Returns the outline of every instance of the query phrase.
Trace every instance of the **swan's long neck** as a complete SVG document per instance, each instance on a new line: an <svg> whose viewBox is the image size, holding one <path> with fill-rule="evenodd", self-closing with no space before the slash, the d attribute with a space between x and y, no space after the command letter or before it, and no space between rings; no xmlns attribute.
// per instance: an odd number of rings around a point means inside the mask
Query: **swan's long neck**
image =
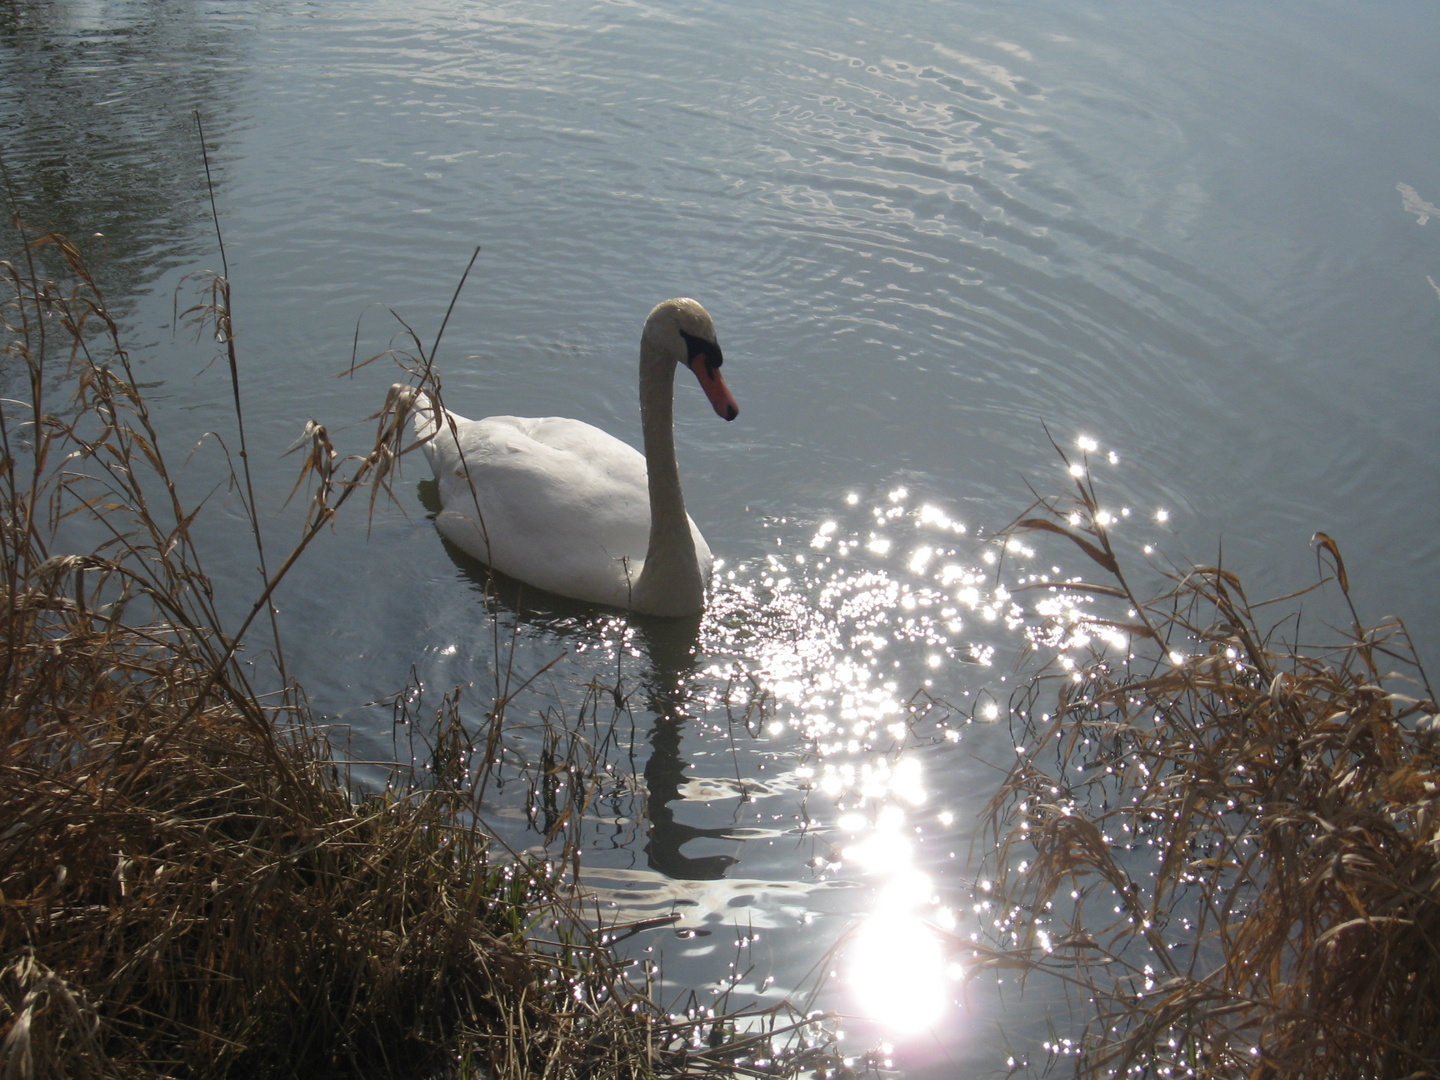
<svg viewBox="0 0 1440 1080"><path fill-rule="evenodd" d="M692 614L703 607L704 583L684 504L675 452L673 417L674 380L677 364L653 345L647 333L642 339L640 362L640 399L651 517L649 541L643 569L633 587L632 606L642 612L661 615Z"/></svg>

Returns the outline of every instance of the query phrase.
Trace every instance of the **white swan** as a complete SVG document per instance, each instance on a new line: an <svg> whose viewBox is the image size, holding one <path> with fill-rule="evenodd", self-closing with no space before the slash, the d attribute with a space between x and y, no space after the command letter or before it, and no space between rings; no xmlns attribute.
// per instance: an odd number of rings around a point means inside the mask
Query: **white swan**
<svg viewBox="0 0 1440 1080"><path fill-rule="evenodd" d="M675 365L685 364L698 378L716 412L728 422L739 410L720 374L722 355L711 318L697 301L682 298L665 301L651 311L641 336L639 378L644 455L603 431L574 419L497 416L472 421L447 411L437 431L432 408L417 408L414 424L437 480L442 508L435 521L442 534L473 557L518 580L567 597L667 617L699 614L713 563L710 549L685 510L674 448L673 401Z"/></svg>

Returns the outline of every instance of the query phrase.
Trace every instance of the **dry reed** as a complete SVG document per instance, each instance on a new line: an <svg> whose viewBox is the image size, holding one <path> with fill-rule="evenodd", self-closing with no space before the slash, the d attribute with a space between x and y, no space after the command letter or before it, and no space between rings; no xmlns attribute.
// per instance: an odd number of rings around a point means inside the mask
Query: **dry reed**
<svg viewBox="0 0 1440 1080"><path fill-rule="evenodd" d="M304 437L310 505L300 543L272 574L237 632L224 634L189 531L197 511L182 505L114 325L77 249L63 239L17 227L24 242L19 258L2 265L6 374L27 393L0 401L0 833L0 1077L485 1076L498 1078L776 1075L775 1038L813 1042L811 1021L775 1009L751 1015L671 1017L622 976L623 966L567 905L554 864L493 855L478 821L476 779L462 773L480 756L454 710L442 713L426 787L403 783L382 794L354 793L293 684L262 700L236 656L240 641L290 567L353 492L383 490L404 447L405 415L414 391L391 392L369 453L340 463L322 426L312 424ZM198 314L215 329L239 384L226 281L216 277ZM65 288L46 282L35 266L42 253L68 268ZM585 806L545 806L551 832L575 822ZM554 748L574 768L581 750ZM47 399L64 385L66 398L53 410ZM236 493L254 510L247 480Z"/></svg>
<svg viewBox="0 0 1440 1080"><path fill-rule="evenodd" d="M1091 608L1081 628L1094 642L1087 662L1068 668L1056 662L1011 702L1018 759L987 811L994 877L979 897L994 934L994 949L977 949L977 970L999 964L1063 978L1089 1019L1079 1040L1054 1039L1030 1065L1071 1066L1082 1076L1413 1078L1440 1073L1440 773L1434 700L1401 624L1364 629L1353 611L1340 551L1323 533L1315 538L1331 598L1351 628L1342 631L1291 615L1266 624L1267 604L1249 603L1237 577L1219 566L1169 570L1160 596L1142 602L1126 576L1087 474L1072 498L1043 500L1012 529L1063 535L1094 563L1098 576L1045 588ZM1312 625L1323 640L1308 645L1300 635ZM1076 629L1056 624L1057 639Z"/></svg>

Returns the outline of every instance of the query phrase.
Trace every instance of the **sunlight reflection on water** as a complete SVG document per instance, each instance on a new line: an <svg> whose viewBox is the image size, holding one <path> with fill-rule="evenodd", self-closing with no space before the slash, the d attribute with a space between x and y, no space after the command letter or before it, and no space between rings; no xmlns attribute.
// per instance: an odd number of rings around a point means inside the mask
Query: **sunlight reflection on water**
<svg viewBox="0 0 1440 1080"><path fill-rule="evenodd" d="M970 834L981 788L962 779L976 762L954 754L968 724L992 727L1007 718L1010 672L996 663L1037 649L1038 659L1057 658L1067 671L1076 666L1067 654L1100 644L1123 653L1129 643L1124 632L1093 620L1090 593L1055 565L1041 566L1029 539L977 537L948 511L898 484L874 499L851 493L832 516L799 535L800 552L779 548L756 562L723 569L702 634L707 664L701 676L712 706L731 705L739 687L764 698L762 739L791 750L793 763L783 784L803 801L802 830L827 838L827 855L812 861L816 884L845 882L865 890L835 965L839 1000L898 1040L956 1024L963 969L955 953L961 923L988 918L982 896L977 907L962 838ZM1084 482L1092 460L1110 467L1119 461L1082 437L1082 458L1070 475ZM1119 507L1101 519L1112 527L1158 519ZM1023 754L998 731L983 743ZM927 769L944 768L943 782L932 785Z"/></svg>
<svg viewBox="0 0 1440 1080"><path fill-rule="evenodd" d="M908 834L906 813L893 804L882 809L872 829L862 817L858 826L864 837L843 851L844 858L859 865L876 883L874 906L846 944L848 987L862 1014L898 1035L922 1032L941 1019L951 996L952 975L959 969L946 962L941 942L924 916L937 905L931 878L914 866L914 845ZM895 793L916 806L926 800L915 759L905 759L896 771L910 782ZM850 828L856 828L855 815L848 815Z"/></svg>
<svg viewBox="0 0 1440 1080"><path fill-rule="evenodd" d="M939 1022L954 1001L959 970L949 959L933 926L954 927L957 917L916 862L917 842L944 841L956 821L952 808L931 811L922 761L909 747L959 743L964 722L999 719L961 672L969 669L988 681L995 654L1023 626L1023 611L997 579L989 543L971 538L965 525L933 502L912 503L910 491L902 484L866 507L856 492L846 497L845 507L813 529L802 552L769 554L761 564L726 570L707 623L708 681L718 687L736 669L768 694L766 737L801 748L793 776L798 786L821 799L812 828L832 835L829 857L818 866L819 879L862 880L870 899L842 948L843 999L896 1036L924 1031Z"/></svg>

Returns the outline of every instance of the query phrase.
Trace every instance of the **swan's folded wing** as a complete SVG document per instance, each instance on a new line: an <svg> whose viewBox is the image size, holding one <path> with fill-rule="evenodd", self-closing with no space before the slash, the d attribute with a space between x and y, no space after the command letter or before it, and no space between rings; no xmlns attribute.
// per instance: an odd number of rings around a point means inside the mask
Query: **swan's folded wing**
<svg viewBox="0 0 1440 1080"><path fill-rule="evenodd" d="M589 425L562 418L491 417L461 427L458 441L442 432L433 443L443 511L436 524L451 541L504 573L557 593L598 602L625 605L630 582L638 578L648 544L649 508L644 459L636 450Z"/></svg>

